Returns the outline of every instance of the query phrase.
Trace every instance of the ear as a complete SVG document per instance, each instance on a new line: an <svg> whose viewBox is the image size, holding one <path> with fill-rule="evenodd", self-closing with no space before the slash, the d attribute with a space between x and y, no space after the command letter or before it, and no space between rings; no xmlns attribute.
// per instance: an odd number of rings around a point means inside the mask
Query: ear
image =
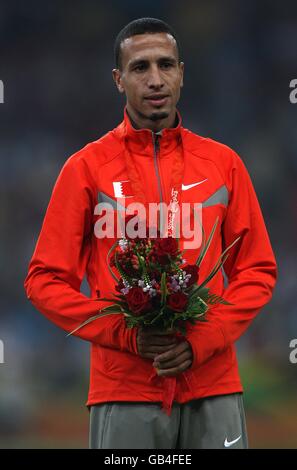
<svg viewBox="0 0 297 470"><path fill-rule="evenodd" d="M180 87L183 87L183 83L184 69L184 63L182 62L180 62L180 66L181 80Z"/></svg>
<svg viewBox="0 0 297 470"><path fill-rule="evenodd" d="M113 69L112 72L113 79L116 85L118 90L120 93L124 93L124 88L122 84L121 71L118 69Z"/></svg>

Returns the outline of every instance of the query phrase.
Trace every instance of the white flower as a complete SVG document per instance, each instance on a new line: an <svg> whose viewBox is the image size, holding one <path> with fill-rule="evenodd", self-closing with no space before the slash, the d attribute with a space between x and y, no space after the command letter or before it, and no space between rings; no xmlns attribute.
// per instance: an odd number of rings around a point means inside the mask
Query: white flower
<svg viewBox="0 0 297 470"><path fill-rule="evenodd" d="M149 293L151 297L155 296L156 294L156 290L152 288L150 288Z"/></svg>
<svg viewBox="0 0 297 470"><path fill-rule="evenodd" d="M124 287L126 288L121 289L121 291L124 295L128 294L128 293L130 289L129 287Z"/></svg>
<svg viewBox="0 0 297 470"><path fill-rule="evenodd" d="M124 238L125 239L120 239L119 242L119 244L121 251L126 251L128 246L128 240Z"/></svg>

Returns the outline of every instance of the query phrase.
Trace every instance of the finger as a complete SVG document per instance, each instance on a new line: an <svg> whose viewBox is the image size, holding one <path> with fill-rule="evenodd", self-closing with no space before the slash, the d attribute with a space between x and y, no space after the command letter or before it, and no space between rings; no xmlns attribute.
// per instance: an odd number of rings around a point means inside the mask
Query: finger
<svg viewBox="0 0 297 470"><path fill-rule="evenodd" d="M170 350L159 355L155 357L155 361L158 362L165 362L169 360L171 360L175 358L186 350L190 350L189 344L186 342L181 342L183 343L179 343L175 348L170 349Z"/></svg>
<svg viewBox="0 0 297 470"><path fill-rule="evenodd" d="M159 351L157 352L155 348L149 348L151 349L145 348L141 349L138 349L138 354L142 357L150 358L150 359L154 360L157 354L158 356L159 352Z"/></svg>
<svg viewBox="0 0 297 470"><path fill-rule="evenodd" d="M174 345L162 345L164 346L158 345L151 345L143 347L142 349L144 352L153 353L155 358L157 355L162 354L176 347L176 344L172 344Z"/></svg>
<svg viewBox="0 0 297 470"><path fill-rule="evenodd" d="M179 366L179 365L187 360L192 360L192 356L191 351L187 350L182 353L176 357L171 360L160 362L154 361L153 366L160 369L168 369Z"/></svg>
<svg viewBox="0 0 297 470"><path fill-rule="evenodd" d="M149 358L153 360L154 360L157 355L166 352L175 347L176 347L176 345L168 346L150 346L152 345L143 347L145 346L138 347L138 352L141 357Z"/></svg>
<svg viewBox="0 0 297 470"><path fill-rule="evenodd" d="M144 327L146 328L141 328L139 329L144 336L174 336L174 334L173 332L165 331L159 329L155 327Z"/></svg>
<svg viewBox="0 0 297 470"><path fill-rule="evenodd" d="M140 337L142 336L138 337L138 342L141 344L149 346L155 345L156 346L176 345L178 344L178 342L176 338L161 337L156 336L148 337Z"/></svg>
<svg viewBox="0 0 297 470"><path fill-rule="evenodd" d="M174 339L163 337L151 337L153 338L148 338L143 341L143 343L148 345L151 346L170 346L174 345L177 346L178 342L176 339Z"/></svg>
<svg viewBox="0 0 297 470"><path fill-rule="evenodd" d="M171 331L172 332L161 330L155 327L140 327L138 330L138 335L142 337L143 338L149 338L156 337L160 340L167 339L165 338L172 339L177 339L177 337L175 333Z"/></svg>
<svg viewBox="0 0 297 470"><path fill-rule="evenodd" d="M140 353L140 356L145 359L149 359L153 360L155 356L156 355L152 352L146 352L144 353Z"/></svg>
<svg viewBox="0 0 297 470"><path fill-rule="evenodd" d="M191 360L193 359L191 351L187 350L175 357L170 360L161 362L154 360L153 365L154 367L162 369L167 369L175 367L182 363L186 360Z"/></svg>
<svg viewBox="0 0 297 470"><path fill-rule="evenodd" d="M189 368L191 366L192 362L191 360L187 360L178 366L173 368L165 369L158 369L157 374L160 376L175 376L183 372Z"/></svg>

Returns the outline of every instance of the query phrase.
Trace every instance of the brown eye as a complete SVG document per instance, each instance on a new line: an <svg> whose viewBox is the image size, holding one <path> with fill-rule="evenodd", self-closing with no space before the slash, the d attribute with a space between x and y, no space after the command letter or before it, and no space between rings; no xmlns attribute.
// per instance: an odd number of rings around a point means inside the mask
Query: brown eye
<svg viewBox="0 0 297 470"><path fill-rule="evenodd" d="M168 69L168 68L172 67L173 64L169 62L164 62L166 63L161 64L162 68Z"/></svg>
<svg viewBox="0 0 297 470"><path fill-rule="evenodd" d="M145 65L143 64L139 64L141 65L137 65L134 69L134 71L141 71L145 70Z"/></svg>

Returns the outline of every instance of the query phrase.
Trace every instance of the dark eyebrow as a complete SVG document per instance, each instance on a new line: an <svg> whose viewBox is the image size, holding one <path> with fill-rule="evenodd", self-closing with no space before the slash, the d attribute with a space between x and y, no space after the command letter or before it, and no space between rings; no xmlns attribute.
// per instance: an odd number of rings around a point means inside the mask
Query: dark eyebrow
<svg viewBox="0 0 297 470"><path fill-rule="evenodd" d="M132 68L138 65L148 64L149 62L148 60L144 59L135 59L137 60L132 60L129 65L129 68ZM175 57L171 56L163 56L158 59L158 62L168 62L175 63L177 62Z"/></svg>

